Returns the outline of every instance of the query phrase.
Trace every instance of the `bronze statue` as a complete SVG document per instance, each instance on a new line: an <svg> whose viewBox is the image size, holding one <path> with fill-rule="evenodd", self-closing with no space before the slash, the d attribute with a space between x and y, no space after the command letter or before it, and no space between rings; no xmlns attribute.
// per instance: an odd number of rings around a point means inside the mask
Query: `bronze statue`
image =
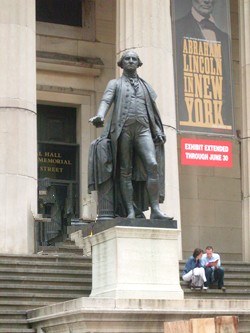
<svg viewBox="0 0 250 333"><path fill-rule="evenodd" d="M98 128L103 126L105 117L112 104L114 105L109 119L100 138L93 143L90 151L89 168L89 190L97 189L102 184L106 183L104 191L101 195L100 202L106 197L106 204L110 205L111 215L131 218L144 217L143 211L151 207L150 219L172 219L160 210L159 203L163 202L165 189L164 180L164 144L166 139L158 110L155 103L156 95L151 86L137 75L137 68L143 65L138 55L133 51L126 51L117 63L123 70L122 76L109 82L103 96L96 116L92 117L89 121Z"/></svg>

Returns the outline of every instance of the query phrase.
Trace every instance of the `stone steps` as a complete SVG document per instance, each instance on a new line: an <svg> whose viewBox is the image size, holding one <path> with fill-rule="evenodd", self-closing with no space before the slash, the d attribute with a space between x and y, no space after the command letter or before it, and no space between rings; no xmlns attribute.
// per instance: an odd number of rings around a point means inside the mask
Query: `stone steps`
<svg viewBox="0 0 250 333"><path fill-rule="evenodd" d="M22 256L0 256L0 308L3 300L8 299L9 307L15 306L15 302L11 301L18 301L25 305L29 304L34 306L55 303L81 297L88 296L91 290L91 270L92 266L90 258L85 258L82 256L75 256L73 260L71 256L63 255L64 256L46 255Z"/></svg>
<svg viewBox="0 0 250 333"><path fill-rule="evenodd" d="M5 316L10 316L15 319L15 318L19 319L21 318L25 318L26 314L26 311L24 310L13 310L15 311L11 310L0 310L0 319L4 319L7 317Z"/></svg>
<svg viewBox="0 0 250 333"><path fill-rule="evenodd" d="M220 290L216 289L210 289L205 291L195 290L191 290L187 288L183 288L184 292L185 298L201 298L205 299L209 298L218 299L249 299L250 297L250 291L243 290L233 289L229 291L227 289L224 293Z"/></svg>
<svg viewBox="0 0 250 333"><path fill-rule="evenodd" d="M81 249L81 255L74 253L58 253L52 248L50 253L43 252L39 255L0 255L0 333L35 333L35 331L28 327L26 319L26 310L40 307L81 297L88 297L91 291L91 285L92 279L91 275L92 265L90 257L83 257ZM181 285L184 291L184 298L190 298L241 299L250 299L250 264L235 262L226 262L222 264L225 269L225 285L228 287L226 292L216 289L210 289L206 291L196 291L190 290L187 284L181 280ZM240 322L240 333L250 333L250 319L246 318ZM75 251L75 246L67 244L66 248ZM180 273L184 266L184 261L180 261Z"/></svg>
<svg viewBox="0 0 250 333"><path fill-rule="evenodd" d="M242 287L249 288L250 290L250 280L249 276L244 278L245 279L241 279L241 277L237 276L232 276L228 277L228 276L224 278L224 282L227 288L231 288L239 287L244 288ZM181 280L181 284L187 284L187 283ZM211 286L215 288L216 290L216 284L215 286ZM226 272L225 273L226 275Z"/></svg>
<svg viewBox="0 0 250 333"><path fill-rule="evenodd" d="M36 330L31 328L32 329L28 328L0 328L0 333L36 333Z"/></svg>
<svg viewBox="0 0 250 333"><path fill-rule="evenodd" d="M46 266L51 267L55 262L58 266L59 267L65 265L65 263L70 266L75 266L79 264L82 265L79 267L85 267L85 266L89 267L91 264L91 259L78 256L72 260L72 257L65 256L63 261L63 257L59 257L46 255L39 255L41 256L36 256L35 260L30 260L30 258L27 259L29 260L24 259L20 260L21 259L9 259L12 261L5 260L1 260L0 258L0 266L4 265L5 267L10 266L22 266L20 267L30 266L34 267L35 266Z"/></svg>
<svg viewBox="0 0 250 333"><path fill-rule="evenodd" d="M19 284L0 284L0 296L3 291L6 292L17 292L22 289L22 292L30 292L30 293L34 291L44 292L44 284L42 285L32 284L34 285L21 283ZM65 292L66 294L80 291L85 291L87 287L81 284L82 285L71 285L66 287L63 285L46 285L46 289L47 291L51 291L54 293L60 293ZM91 280L87 283L91 284Z"/></svg>
<svg viewBox="0 0 250 333"><path fill-rule="evenodd" d="M26 311L22 310L5 310L0 308L0 333L36 333L35 329L29 328L27 324Z"/></svg>
<svg viewBox="0 0 250 333"><path fill-rule="evenodd" d="M0 333L35 333L36 331L28 326L26 315L26 310L37 308L82 297L86 297L90 295L92 280L91 274L92 266L91 259L82 256L82 251L76 251L76 246L66 244L66 252L57 253L54 248L50 253L45 253L38 255L0 255Z"/></svg>
<svg viewBox="0 0 250 333"><path fill-rule="evenodd" d="M28 301L22 301L10 299L3 299L5 300L0 300L0 311L4 311L8 310L13 309L13 311L16 311L24 309L26 310L30 309L34 309L57 303L58 302L53 302L32 300L32 302Z"/></svg>
<svg viewBox="0 0 250 333"><path fill-rule="evenodd" d="M81 287L83 283L87 283L91 284L92 280L91 277L69 277L47 276L34 276L17 275L19 276L13 275L3 275L5 276L0 276L0 287L2 283L3 284L7 283L9 285L21 283L22 285L35 283L37 286L46 284L46 286L50 285L67 286L72 286L72 285L76 286L80 285Z"/></svg>
<svg viewBox="0 0 250 333"><path fill-rule="evenodd" d="M239 323L239 332L242 333L250 333L250 320L249 316L245 315L246 316L241 316Z"/></svg>
<svg viewBox="0 0 250 333"><path fill-rule="evenodd" d="M61 254L72 255L72 256L77 255L83 255L83 250L78 247L74 244L67 244L59 245L61 244L57 244L54 246L42 246L38 248L38 253L41 254L51 254L55 253L59 255Z"/></svg>
<svg viewBox="0 0 250 333"><path fill-rule="evenodd" d="M82 291L74 292L76 293L71 292L71 293L60 291L62 292L55 293L51 293L46 289L45 291L43 287L43 292L39 292L39 290L35 290L34 292L28 292L24 290L19 289L12 292L10 291L1 291L0 289L0 299L2 298L10 300L13 299L16 301L23 301L23 300L32 302L35 301L39 301L39 300L50 303L63 302L68 300L75 299L81 297L85 297L89 296L89 292L88 290L83 292Z"/></svg>
<svg viewBox="0 0 250 333"><path fill-rule="evenodd" d="M10 275L13 273L18 274L26 274L26 276L31 276L38 275L42 273L43 275L56 276L59 274L61 274L66 277L70 276L89 275L89 271L92 269L90 268L89 270L85 268L81 269L80 268L75 266L71 267L71 270L60 267L56 268L52 266L51 269L35 268L29 267L31 268L19 267L8 267L4 268L0 266L0 275L4 276L5 274Z"/></svg>

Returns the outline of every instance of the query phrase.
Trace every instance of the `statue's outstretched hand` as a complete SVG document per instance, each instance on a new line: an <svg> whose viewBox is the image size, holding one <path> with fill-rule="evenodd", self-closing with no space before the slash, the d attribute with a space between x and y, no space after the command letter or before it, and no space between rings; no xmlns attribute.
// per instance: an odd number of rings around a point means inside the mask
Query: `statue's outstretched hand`
<svg viewBox="0 0 250 333"><path fill-rule="evenodd" d="M89 122L91 122L95 127L99 128L97 127L103 127L104 125L104 118L100 116L95 116L91 118L90 117Z"/></svg>

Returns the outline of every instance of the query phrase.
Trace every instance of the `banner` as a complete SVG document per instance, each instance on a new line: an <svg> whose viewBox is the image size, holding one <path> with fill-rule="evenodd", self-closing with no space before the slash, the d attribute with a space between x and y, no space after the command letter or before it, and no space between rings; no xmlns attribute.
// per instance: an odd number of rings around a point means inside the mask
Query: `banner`
<svg viewBox="0 0 250 333"><path fill-rule="evenodd" d="M211 1L199 0L172 0L172 17L174 60L175 62L175 78L177 117L178 131L183 132L216 135L234 136L233 96L232 83L232 74L230 16L230 0Z"/></svg>
<svg viewBox="0 0 250 333"><path fill-rule="evenodd" d="M183 165L204 166L217 167L232 168L232 143L228 141L206 140L183 138L181 140L181 164Z"/></svg>

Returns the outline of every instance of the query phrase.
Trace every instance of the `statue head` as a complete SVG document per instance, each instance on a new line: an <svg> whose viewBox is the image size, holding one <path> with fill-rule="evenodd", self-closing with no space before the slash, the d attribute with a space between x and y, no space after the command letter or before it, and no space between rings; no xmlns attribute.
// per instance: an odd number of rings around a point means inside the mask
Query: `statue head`
<svg viewBox="0 0 250 333"><path fill-rule="evenodd" d="M136 63L136 68L141 67L143 64L140 59L138 55L135 51L129 50L123 53L121 57L117 63L117 65L123 69L124 69L124 65L128 62L129 62L130 59Z"/></svg>

